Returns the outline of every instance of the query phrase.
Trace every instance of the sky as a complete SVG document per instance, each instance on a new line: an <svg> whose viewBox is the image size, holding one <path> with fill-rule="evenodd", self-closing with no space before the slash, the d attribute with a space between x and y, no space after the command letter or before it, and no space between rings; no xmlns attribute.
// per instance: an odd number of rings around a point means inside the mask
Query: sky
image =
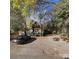
<svg viewBox="0 0 79 59"><path fill-rule="evenodd" d="M51 3L49 4L45 3L47 4L40 4L38 5L36 13L34 14L30 13L32 14L30 18L35 21L39 23L40 21L39 16L40 12L42 15L46 15L44 16L43 16L42 20L41 18L42 24L47 22L51 20L51 16L44 14L47 13L49 14L53 9L53 4L52 6L51 2L56 3L57 3L61 0L44 0Z"/></svg>
<svg viewBox="0 0 79 59"><path fill-rule="evenodd" d="M53 10L53 4L51 3L55 3L55 4L59 2L61 0L40 0L41 2L38 1L38 3L36 9L37 12L41 12L45 10L45 11L49 12ZM42 5L42 1L45 1L50 3L51 4L45 3L43 3Z"/></svg>
<svg viewBox="0 0 79 59"><path fill-rule="evenodd" d="M53 10L53 6L52 5L48 5L47 9L46 7L47 11L49 11ZM61 0L49 0L49 2L52 2L57 3Z"/></svg>
<svg viewBox="0 0 79 59"><path fill-rule="evenodd" d="M52 2L58 3L60 0L49 0Z"/></svg>

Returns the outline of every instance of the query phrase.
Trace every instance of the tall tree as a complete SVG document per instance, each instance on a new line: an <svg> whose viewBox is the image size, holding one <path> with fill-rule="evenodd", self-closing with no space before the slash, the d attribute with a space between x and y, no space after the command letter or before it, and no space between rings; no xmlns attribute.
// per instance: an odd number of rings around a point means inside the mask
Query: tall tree
<svg viewBox="0 0 79 59"><path fill-rule="evenodd" d="M29 16L29 11L32 7L33 10L36 4L36 0L10 0L12 10L16 11L16 14L18 10L19 11L21 16L23 16L25 21L25 36L26 34L26 17Z"/></svg>
<svg viewBox="0 0 79 59"><path fill-rule="evenodd" d="M53 24L56 29L59 29L57 31L60 33L64 33L68 35L69 31L69 1L67 0L61 0L58 4L54 6L54 9L53 13L55 16L53 22L55 24Z"/></svg>

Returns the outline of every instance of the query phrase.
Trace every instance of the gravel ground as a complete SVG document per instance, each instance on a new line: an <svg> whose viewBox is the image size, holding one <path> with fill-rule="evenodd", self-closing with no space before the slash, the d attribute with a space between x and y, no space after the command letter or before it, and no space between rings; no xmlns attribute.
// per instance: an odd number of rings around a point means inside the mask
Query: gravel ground
<svg viewBox="0 0 79 59"><path fill-rule="evenodd" d="M55 41L51 38L53 38L53 36L47 36L45 37L39 37L34 41L30 43L22 45L18 45L14 43L12 43L12 41L10 46L11 46L10 50L11 48L10 56L11 54L11 59L64 59L68 59L69 55L68 57L69 52L68 54L69 50L69 44L66 42L61 40L59 41ZM66 58L66 57L67 57L68 58Z"/></svg>

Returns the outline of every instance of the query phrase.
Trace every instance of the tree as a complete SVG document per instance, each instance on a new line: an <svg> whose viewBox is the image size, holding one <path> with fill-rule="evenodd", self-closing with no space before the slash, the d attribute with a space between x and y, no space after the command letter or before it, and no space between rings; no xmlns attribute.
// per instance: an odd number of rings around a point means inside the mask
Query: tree
<svg viewBox="0 0 79 59"><path fill-rule="evenodd" d="M57 32L66 34L67 36L69 32L69 1L67 0L61 0L58 4L54 6L54 10L53 13L55 17L54 16L54 20L52 20L54 28L55 27L57 31Z"/></svg>
<svg viewBox="0 0 79 59"><path fill-rule="evenodd" d="M11 6L11 10L15 11L16 14L18 10L20 12L20 16L24 17L25 23L25 36L26 34L26 19L28 15L29 17L29 11L32 7L33 10L36 4L36 0L10 0Z"/></svg>
<svg viewBox="0 0 79 59"><path fill-rule="evenodd" d="M69 1L67 0L60 0L60 2L52 6L54 7L54 8L52 12L53 16L51 17L53 17L51 21L52 22L48 22L46 28L47 29L48 29L52 32L56 34L64 34L68 36L69 32Z"/></svg>
<svg viewBox="0 0 79 59"><path fill-rule="evenodd" d="M47 14L49 14L52 8L53 5L56 4L56 2L50 0L37 0L37 6L36 6L36 10L35 11L38 13L39 12L39 14L38 17L39 19L38 20L40 24L40 27L41 27L41 36L44 28L44 23L50 20L48 18L50 18L51 19L51 17L47 16ZM51 9L49 10L49 6ZM47 19L46 18L47 18Z"/></svg>

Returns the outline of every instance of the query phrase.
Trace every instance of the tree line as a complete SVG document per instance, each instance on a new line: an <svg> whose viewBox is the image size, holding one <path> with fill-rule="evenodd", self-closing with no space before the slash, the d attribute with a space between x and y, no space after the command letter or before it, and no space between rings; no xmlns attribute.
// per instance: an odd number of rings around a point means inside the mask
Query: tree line
<svg viewBox="0 0 79 59"><path fill-rule="evenodd" d="M60 34L68 36L69 34L69 1L67 0L60 0L60 2L56 3L52 2L54 3L51 3L46 0L47 1L43 0L30 0L32 1L28 0L10 0L11 6L10 8L11 12L10 10L11 16L11 20L10 18L11 22L11 26L10 24L11 31L18 32L16 31L22 30L26 30L27 28L27 23L26 25L27 19L28 16L29 18L30 14L30 10L32 10L34 12L38 10L40 10L44 7L40 7L42 8L40 9L36 7L41 6L42 3L42 5L47 4L52 4L53 10L51 11L52 17L51 21L48 22L41 26L42 28L40 29L44 30L42 29L47 29L53 33L54 34ZM31 27L34 25L32 21L29 23L29 27L31 24ZM40 18L42 17L44 16L40 16ZM26 26L25 27L25 28L22 27Z"/></svg>

